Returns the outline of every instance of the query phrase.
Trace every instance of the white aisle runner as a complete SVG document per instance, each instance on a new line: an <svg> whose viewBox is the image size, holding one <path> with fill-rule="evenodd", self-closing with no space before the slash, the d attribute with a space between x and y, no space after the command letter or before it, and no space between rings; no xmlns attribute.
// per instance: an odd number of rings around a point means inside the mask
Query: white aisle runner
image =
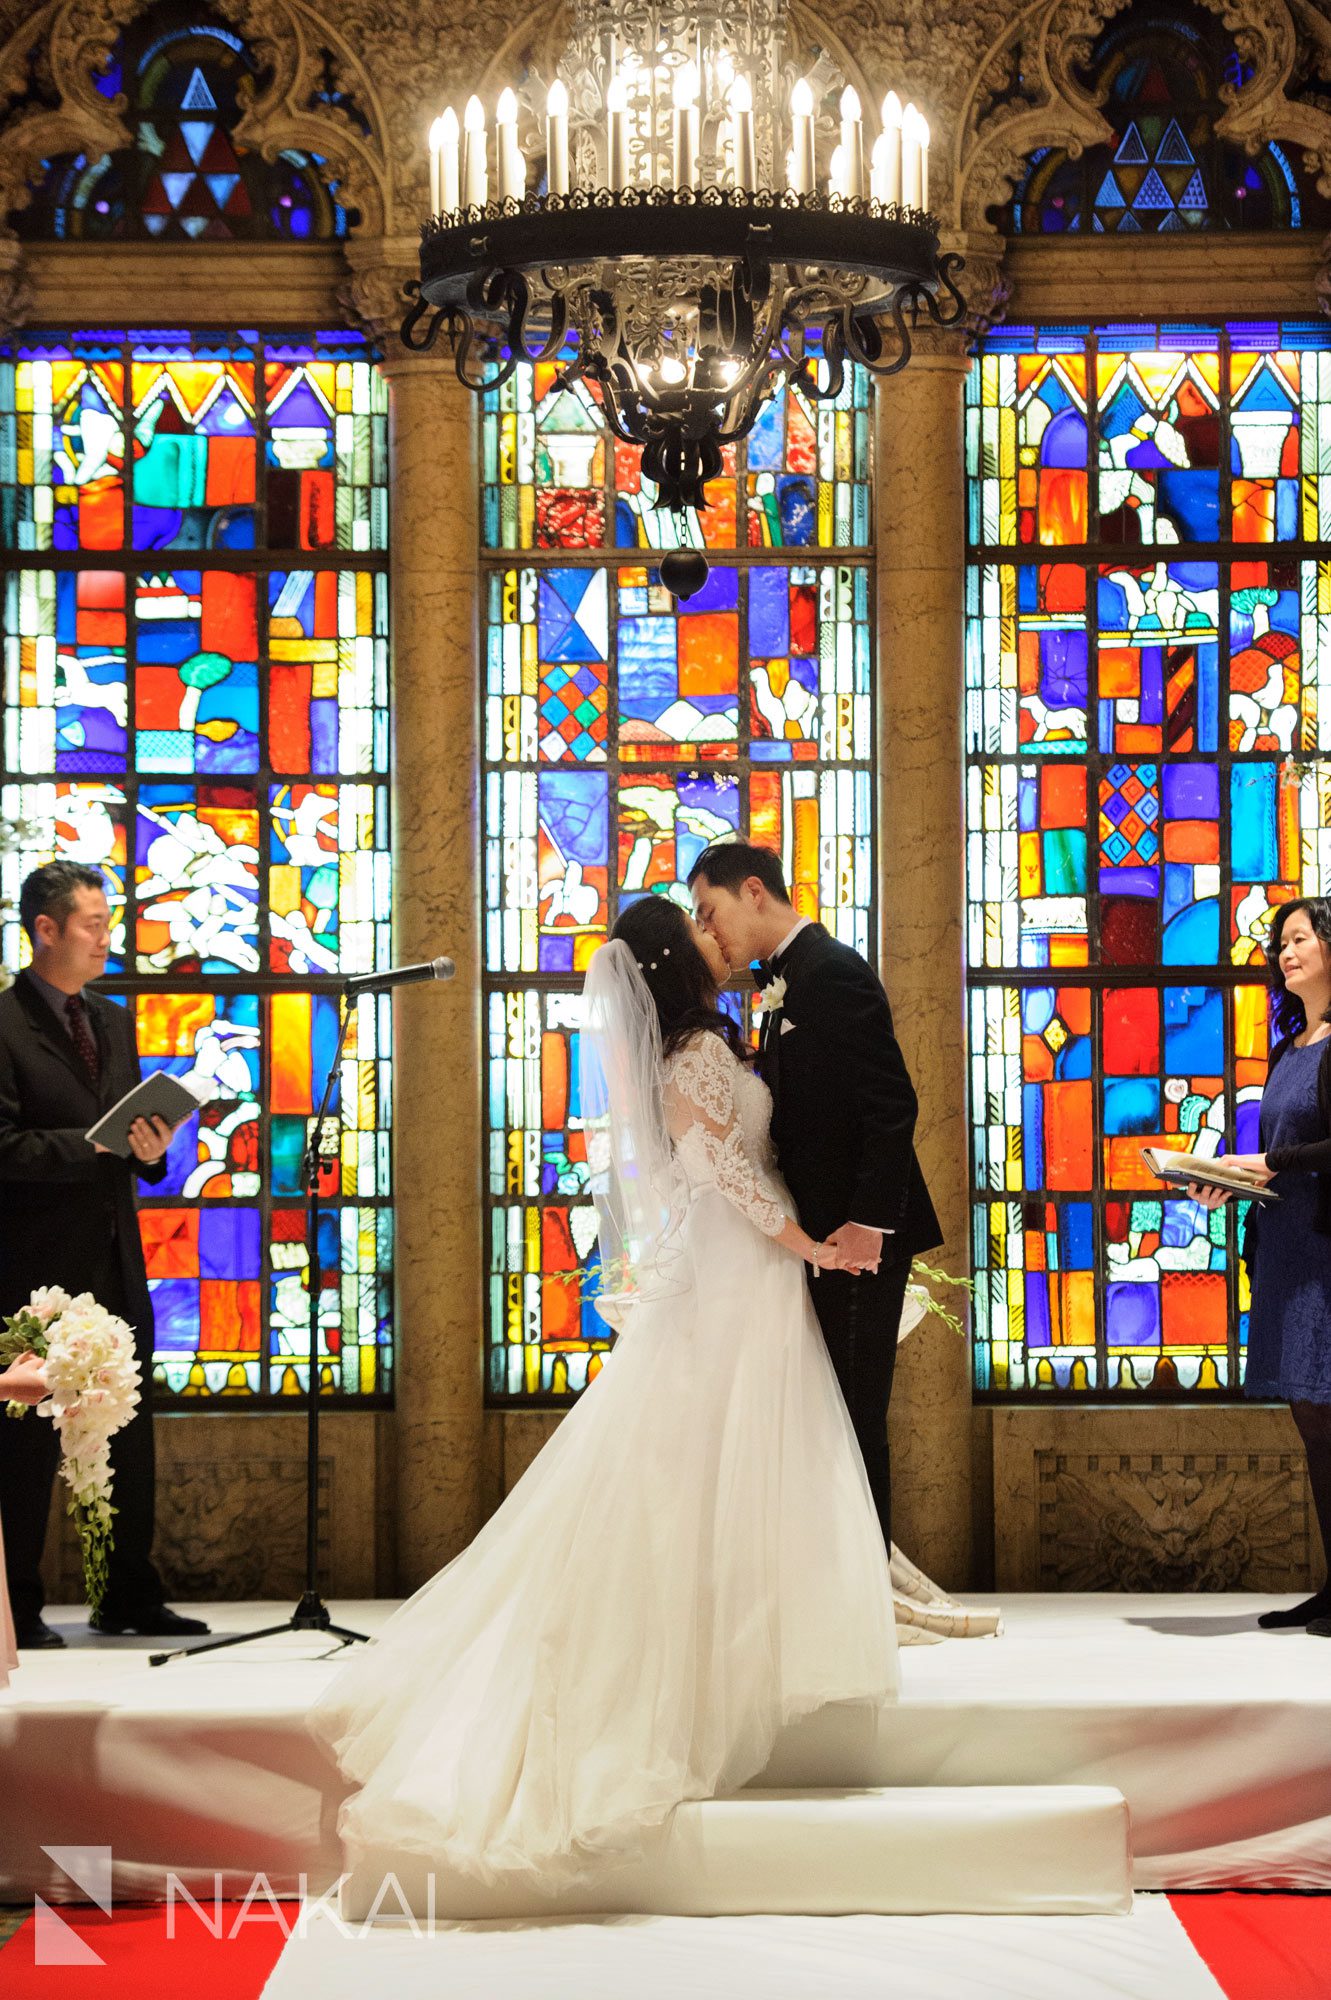
<svg viewBox="0 0 1331 2000"><path fill-rule="evenodd" d="M366 1994L392 1995L392 2000L626 2000L827 2000L1043 2000L1225 2000L1164 1896L1138 1895L1130 1916L1079 1918L1044 1917L638 1918L440 1925L431 1937L390 1925L348 1935L319 1912L312 1917L305 1937L293 1934L264 1990L264 2000L363 2000Z"/></svg>

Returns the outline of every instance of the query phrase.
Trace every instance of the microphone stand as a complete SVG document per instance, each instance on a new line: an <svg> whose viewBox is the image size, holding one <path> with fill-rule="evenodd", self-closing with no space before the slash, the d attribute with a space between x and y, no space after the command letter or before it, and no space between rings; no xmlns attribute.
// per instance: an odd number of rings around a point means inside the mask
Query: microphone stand
<svg viewBox="0 0 1331 2000"><path fill-rule="evenodd" d="M306 1559L304 1589L295 1611L281 1624L150 1655L150 1666L159 1666L175 1658L196 1656L290 1632L322 1632L340 1640L342 1645L368 1641L368 1635L334 1624L320 1594L317 1577L319 1393L318 1317L322 1275L319 1240L320 1203L319 1172L323 1137L351 1015L349 983L339 994L340 1023L336 1049L326 1077L321 1102L311 1128L304 1163L308 1265L308 1363L306 1489Z"/></svg>

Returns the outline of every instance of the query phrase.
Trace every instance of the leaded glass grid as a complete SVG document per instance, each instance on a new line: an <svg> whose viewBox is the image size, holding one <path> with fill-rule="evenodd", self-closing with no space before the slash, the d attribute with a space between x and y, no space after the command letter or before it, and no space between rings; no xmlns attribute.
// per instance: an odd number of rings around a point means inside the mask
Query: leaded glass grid
<svg viewBox="0 0 1331 2000"><path fill-rule="evenodd" d="M981 1394L1236 1393L1241 1384L1248 1299L1235 1245L1243 1216L1166 1196L1141 1159L1140 1147L1253 1149L1268 1044L1263 947L1274 908L1331 881L1331 480L1331 330L1322 322L1009 328L987 339L968 382L967 894L976 1391Z"/></svg>
<svg viewBox="0 0 1331 2000"><path fill-rule="evenodd" d="M487 1392L496 1403L566 1403L596 1374L611 1337L594 1310L595 1233L577 1088L580 975L626 902L654 892L688 901L685 883L694 859L711 840L738 831L781 851L796 905L868 955L874 955L873 618L870 505L871 404L867 376L852 370L835 403L817 403L795 389L768 408L746 444L731 448L702 515L657 514L636 456L608 436L594 391L560 386L553 366L524 372L485 397L482 421L482 534L486 617L483 697L487 1084ZM707 548L712 571L701 594L676 605L652 567L656 551L683 543ZM727 1002L743 1019L748 1003L738 986Z"/></svg>
<svg viewBox="0 0 1331 2000"><path fill-rule="evenodd" d="M135 1011L142 1062L195 1080L208 1101L172 1145L166 1181L142 1190L141 1223L156 1322L155 1382L160 1397L257 1405L300 1393L306 1382L308 1262L300 1171L308 1124L337 1036L336 976L390 963L390 857L386 386L358 335L94 333L15 340L0 350L0 544L3 548L4 726L0 811L29 828L24 846L3 860L3 891L12 901L26 869L56 854L97 865L107 877L116 922L105 990ZM340 1078L342 1107L323 1166L322 1382L331 1395L383 1399L392 1382L391 1006L382 995L358 1000ZM12 916L3 940L6 965L26 963L28 944Z"/></svg>

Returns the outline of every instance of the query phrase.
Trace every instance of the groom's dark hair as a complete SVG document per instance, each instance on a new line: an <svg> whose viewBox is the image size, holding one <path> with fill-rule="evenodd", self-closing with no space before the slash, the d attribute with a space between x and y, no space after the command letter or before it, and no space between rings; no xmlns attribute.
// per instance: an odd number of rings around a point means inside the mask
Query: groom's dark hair
<svg viewBox="0 0 1331 2000"><path fill-rule="evenodd" d="M773 850L745 841L737 840L719 842L705 850L695 863L688 876L688 885L691 889L698 878L704 878L712 887L736 892L745 880L755 876L777 900L788 904L790 899L780 858Z"/></svg>

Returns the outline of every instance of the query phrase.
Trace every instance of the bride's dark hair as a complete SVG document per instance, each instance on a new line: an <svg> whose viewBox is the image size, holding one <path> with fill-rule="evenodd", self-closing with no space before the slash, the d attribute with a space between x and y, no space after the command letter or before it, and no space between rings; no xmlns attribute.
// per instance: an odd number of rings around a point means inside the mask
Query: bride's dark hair
<svg viewBox="0 0 1331 2000"><path fill-rule="evenodd" d="M720 1034L741 1061L752 1060L735 1021L718 1005L718 990L711 971L695 944L687 916L678 904L665 895L651 894L625 908L613 929L612 938L625 942L633 952L656 1008L665 1056L669 1057L700 1030Z"/></svg>

